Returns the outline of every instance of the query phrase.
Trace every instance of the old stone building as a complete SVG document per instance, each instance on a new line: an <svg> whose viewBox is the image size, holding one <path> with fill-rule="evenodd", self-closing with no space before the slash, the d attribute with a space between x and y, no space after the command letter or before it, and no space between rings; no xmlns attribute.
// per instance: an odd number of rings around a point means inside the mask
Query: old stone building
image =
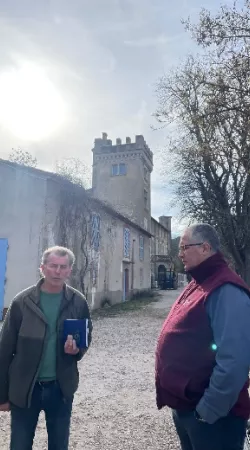
<svg viewBox="0 0 250 450"><path fill-rule="evenodd" d="M151 174L153 167L153 155L142 136L137 136L133 144L128 137L124 145L118 138L114 146L104 133L101 139L96 139L93 151L93 185L91 190L87 191L58 175L0 159L0 318L17 292L36 282L39 277L39 267L42 253L48 246L57 245L69 246L77 257L71 280L74 286L85 292L91 307L95 308L106 302L113 303L122 301L130 297L136 291L150 289L152 279L158 279L160 264L168 269L171 237L171 217L161 216L159 223L151 217Z"/></svg>
<svg viewBox="0 0 250 450"><path fill-rule="evenodd" d="M129 136L123 144L121 139L117 138L114 145L105 132L101 138L95 139L95 144L93 150L93 164L92 195L103 200L111 205L133 221L151 233L151 280L153 285L160 284L173 267L170 255L171 248L171 216L161 216L158 221L151 217L151 175L153 168L153 155L142 135L136 136L134 143Z"/></svg>
<svg viewBox="0 0 250 450"><path fill-rule="evenodd" d="M166 281L173 276L174 266L172 259L170 255L171 249L171 216L161 216L158 223L152 216L151 221L151 261L152 283L153 286L166 287Z"/></svg>
<svg viewBox="0 0 250 450"><path fill-rule="evenodd" d="M133 292L150 288L150 233L100 200L92 197L82 188L73 184L61 177L48 172L23 166L7 161L0 160L0 209L1 213L0 226L0 313L7 309L11 301L17 292L36 282L39 277L39 268L42 252L50 245L66 245L74 251L76 258L72 279L73 285L86 293L91 307L96 308L106 301L113 303L125 300Z"/></svg>
<svg viewBox="0 0 250 450"><path fill-rule="evenodd" d="M153 169L153 155L146 143L143 136L136 136L135 143L132 143L129 137L126 138L126 142L123 144L120 138L116 139L116 143L113 145L111 140L107 139L107 134L104 132L102 138L95 139L95 144L93 150L92 192L94 197L101 199L109 203L116 209L150 232L151 208L151 173Z"/></svg>

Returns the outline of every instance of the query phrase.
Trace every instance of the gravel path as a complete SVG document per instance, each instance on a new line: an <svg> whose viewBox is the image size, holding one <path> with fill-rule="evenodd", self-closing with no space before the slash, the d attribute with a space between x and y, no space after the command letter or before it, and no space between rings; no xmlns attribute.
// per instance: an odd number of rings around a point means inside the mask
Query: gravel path
<svg viewBox="0 0 250 450"><path fill-rule="evenodd" d="M122 314L112 318L103 318L94 321L93 343L88 353L80 364L80 387L75 397L71 431L70 450L148 450L175 450L179 449L169 410L165 409L159 412L156 407L155 400L154 377L154 354L156 342L162 323L170 307L177 295L176 291L166 291L161 296L161 300L142 309L131 313ZM1 413L0 418L0 450L9 450L9 415ZM35 438L34 450L47 450L47 443L45 425L43 415L41 415Z"/></svg>

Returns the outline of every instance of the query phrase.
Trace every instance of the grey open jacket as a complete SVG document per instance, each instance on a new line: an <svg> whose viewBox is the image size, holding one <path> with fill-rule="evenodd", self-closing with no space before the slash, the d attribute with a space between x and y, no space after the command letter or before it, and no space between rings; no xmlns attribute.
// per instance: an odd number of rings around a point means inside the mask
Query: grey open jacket
<svg viewBox="0 0 250 450"><path fill-rule="evenodd" d="M6 315L0 335L0 405L8 401L13 404L23 408L29 406L33 390L38 374L45 346L47 329L48 327L45 316L39 306L40 298L40 289L43 279L38 284L27 289L18 294L14 299ZM59 313L57 324L57 379L63 394L65 398L72 398L78 387L79 377L77 363L87 351L82 349L76 356L65 354L63 340L63 324L65 319L81 319L85 318L89 319L89 345L91 341L92 327L88 305L84 296L78 291L67 285L63 287L63 297Z"/></svg>

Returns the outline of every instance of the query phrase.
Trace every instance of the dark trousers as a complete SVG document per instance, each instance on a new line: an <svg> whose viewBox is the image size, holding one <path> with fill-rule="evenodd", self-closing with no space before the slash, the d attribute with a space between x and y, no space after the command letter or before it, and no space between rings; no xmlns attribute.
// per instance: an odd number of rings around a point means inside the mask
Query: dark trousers
<svg viewBox="0 0 250 450"><path fill-rule="evenodd" d="M57 382L51 382L47 383L37 383L34 388L31 404L30 408L20 408L11 404L11 439L10 450L32 450L34 436L40 412L44 410L48 437L48 450L68 450L70 423L73 399L69 400L64 399L59 386Z"/></svg>
<svg viewBox="0 0 250 450"><path fill-rule="evenodd" d="M231 415L224 418L220 419L215 423L211 425L200 421L196 418L193 411L183 412L173 411L173 418L177 433L181 443L181 450L243 450L246 431L247 421L239 417Z"/></svg>

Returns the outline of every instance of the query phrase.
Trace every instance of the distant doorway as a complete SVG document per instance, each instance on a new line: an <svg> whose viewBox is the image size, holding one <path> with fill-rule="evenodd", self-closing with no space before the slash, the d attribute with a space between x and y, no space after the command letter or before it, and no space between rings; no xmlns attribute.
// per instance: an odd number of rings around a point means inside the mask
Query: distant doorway
<svg viewBox="0 0 250 450"><path fill-rule="evenodd" d="M165 269L167 268L163 265L159 265L158 270L158 285L160 289L177 289L177 277L175 271L171 269Z"/></svg>
<svg viewBox="0 0 250 450"><path fill-rule="evenodd" d="M164 289L165 282L166 278L166 268L163 264L159 265L158 270L158 284L159 288Z"/></svg>
<svg viewBox="0 0 250 450"><path fill-rule="evenodd" d="M123 274L123 300L124 302L127 298L129 294L129 269L127 268L125 268Z"/></svg>

